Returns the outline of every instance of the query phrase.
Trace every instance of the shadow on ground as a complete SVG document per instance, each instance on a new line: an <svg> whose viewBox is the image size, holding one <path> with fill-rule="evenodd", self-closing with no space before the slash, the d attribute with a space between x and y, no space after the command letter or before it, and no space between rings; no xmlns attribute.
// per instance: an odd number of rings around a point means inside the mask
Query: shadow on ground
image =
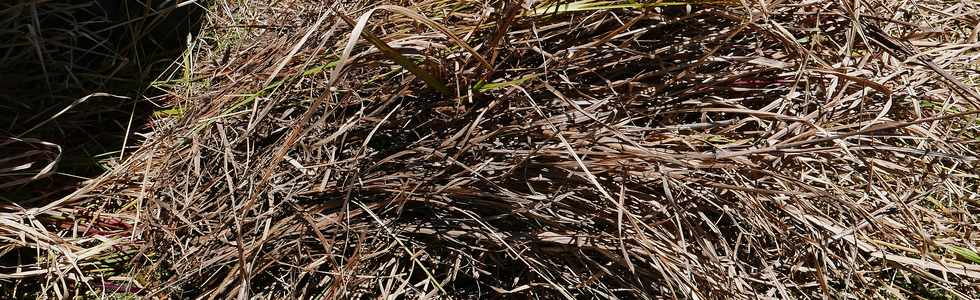
<svg viewBox="0 0 980 300"><path fill-rule="evenodd" d="M0 66L0 182L0 200L23 206L69 192L83 179L97 176L105 171L104 160L119 156L124 143L132 148L141 139L133 133L147 130L147 122L155 108L149 100L157 92L150 85L183 54L188 37L197 34L204 10L196 3L179 7L176 0L81 0L59 1L31 0L0 1ZM49 175L25 185L12 183L30 179L46 170ZM79 102L83 97L94 93L104 93L126 97L93 96ZM58 160L56 169L44 170L51 160ZM4 183L14 186L4 188Z"/></svg>

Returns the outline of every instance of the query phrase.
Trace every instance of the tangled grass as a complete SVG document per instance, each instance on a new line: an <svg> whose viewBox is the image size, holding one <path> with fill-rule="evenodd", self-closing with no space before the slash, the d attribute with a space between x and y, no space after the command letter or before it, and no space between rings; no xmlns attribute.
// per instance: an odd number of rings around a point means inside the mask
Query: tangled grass
<svg viewBox="0 0 980 300"><path fill-rule="evenodd" d="M177 63L154 86L167 91L140 148L102 176L87 182L69 196L27 207L6 203L0 221L6 256L3 284L15 288L31 277L40 295L131 295L188 298L588 298L621 299L686 298L977 298L980 294L978 151L978 39L980 3L969 1L756 1L622 2L390 1L382 3L285 0L209 2L204 28Z"/></svg>

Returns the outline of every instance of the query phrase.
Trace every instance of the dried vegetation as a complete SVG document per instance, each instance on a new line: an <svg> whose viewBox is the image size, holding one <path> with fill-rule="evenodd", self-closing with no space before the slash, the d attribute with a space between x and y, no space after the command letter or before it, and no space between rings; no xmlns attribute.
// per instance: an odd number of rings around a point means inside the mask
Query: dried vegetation
<svg viewBox="0 0 980 300"><path fill-rule="evenodd" d="M81 293L220 298L261 296L271 298L607 298L611 299L696 298L975 298L980 296L980 203L977 166L980 3L973 1L824 1L558 2L454 1L389 2L243 1L210 2L202 31L158 86L167 92L141 147L106 174L88 182L70 196L31 206L4 204L0 220L5 258L2 279L6 288L37 279L40 293L58 295Z"/></svg>

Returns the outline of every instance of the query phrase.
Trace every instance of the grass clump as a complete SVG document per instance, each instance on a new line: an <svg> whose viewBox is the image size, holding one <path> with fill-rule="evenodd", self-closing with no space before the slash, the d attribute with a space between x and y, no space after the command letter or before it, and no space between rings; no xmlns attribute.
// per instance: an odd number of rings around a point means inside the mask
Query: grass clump
<svg viewBox="0 0 980 300"><path fill-rule="evenodd" d="M181 61L194 68L173 69L171 91L159 99L166 108L155 115L156 130L127 159L67 197L10 214L0 227L8 237L26 229L29 237L10 240L9 249L45 249L47 260L11 263L18 278L44 278L40 293L60 295L94 291L188 298L565 298L642 299L667 298L976 298L980 292L980 263L976 262L978 197L976 126L979 100L970 67L975 57L977 3L868 1L752 2L717 1L661 2L544 1L526 5L504 1L340 2L296 1L217 1L210 3L202 31ZM78 213L81 207L93 208L91 216Z"/></svg>

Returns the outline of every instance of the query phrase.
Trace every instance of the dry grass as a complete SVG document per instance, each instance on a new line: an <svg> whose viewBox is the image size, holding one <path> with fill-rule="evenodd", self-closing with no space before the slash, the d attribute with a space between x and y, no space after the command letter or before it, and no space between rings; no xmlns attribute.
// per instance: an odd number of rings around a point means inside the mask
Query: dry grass
<svg viewBox="0 0 980 300"><path fill-rule="evenodd" d="M6 257L34 257L34 261L4 261L3 286L15 288L31 277L39 294L112 296L125 294L187 298L591 298L618 299L689 298L980 298L980 197L978 193L978 41L980 4L970 1L695 1L691 3L557 2L443 1L368 3L293 1L217 1L210 3L203 31L157 86L169 91L145 143L109 172L57 201L27 206L4 205L0 224Z"/></svg>

